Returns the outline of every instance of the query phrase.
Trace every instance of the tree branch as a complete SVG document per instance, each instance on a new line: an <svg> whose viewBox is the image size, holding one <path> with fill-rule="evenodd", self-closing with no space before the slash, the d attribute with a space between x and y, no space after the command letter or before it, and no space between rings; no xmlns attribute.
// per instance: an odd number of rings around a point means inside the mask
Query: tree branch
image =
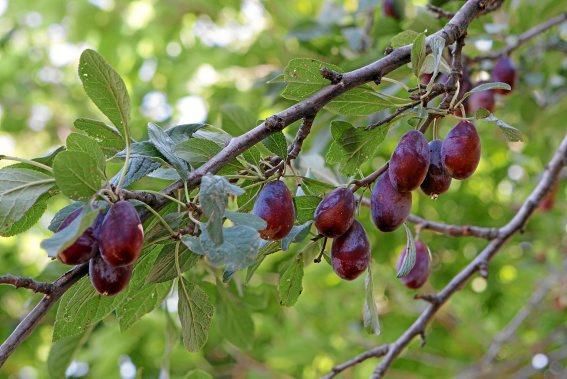
<svg viewBox="0 0 567 379"><path fill-rule="evenodd" d="M50 294L53 290L53 286L51 283L39 282L31 278L21 277L16 276L8 274L6 275L0 276L0 284L6 284L11 285L17 288L26 288L31 290L37 293L37 292L46 294Z"/></svg>
<svg viewBox="0 0 567 379"><path fill-rule="evenodd" d="M417 336L423 334L427 325L442 305L474 275L485 263L490 261L510 237L523 228L529 218L534 212L538 204L551 189L561 170L567 163L567 135L561 143L548 164L539 183L529 196L515 215L509 222L498 230L498 236L490 242L480 254L464 268L435 296L438 301L432 302L405 332L395 341L389 345L383 361L375 368L372 378L382 378L394 360L411 341ZM332 371L327 377L331 378L348 368L354 366L367 359L378 355L370 353L379 348L375 348L365 352L342 364L334 367Z"/></svg>
<svg viewBox="0 0 567 379"><path fill-rule="evenodd" d="M508 55L525 43L543 33L553 27L567 21L567 11L545 22L535 26L523 33L512 39L512 42L502 49L486 55L475 57L470 59L471 62L479 62L483 60L495 60L504 55Z"/></svg>

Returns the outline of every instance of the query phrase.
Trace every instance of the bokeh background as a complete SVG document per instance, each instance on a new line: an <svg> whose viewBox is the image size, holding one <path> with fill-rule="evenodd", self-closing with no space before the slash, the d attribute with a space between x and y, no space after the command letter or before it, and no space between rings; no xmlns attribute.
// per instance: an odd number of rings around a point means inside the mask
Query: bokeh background
<svg viewBox="0 0 567 379"><path fill-rule="evenodd" d="M425 1L406 1L404 18L400 21L382 16L380 1L366 0L242 0L138 0L17 1L0 0L0 153L32 158L63 144L77 117L103 118L86 96L77 75L78 58L83 48L96 48L124 78L132 99L134 137L142 140L149 120L163 126L198 122L218 124L222 105L237 104L262 119L292 104L278 95L284 85L266 82L280 74L290 58L312 57L350 70L380 58L393 36L405 29L436 31L444 24L424 9ZM342 282L325 263L306 265L303 292L294 308L280 307L276 293L279 268L290 256L278 253L268 258L245 291L245 299L253 314L255 330L247 347L238 347L224 339L214 319L209 340L202 353L188 353L176 339L169 355L164 307L150 313L122 335L112 316L99 324L66 373L73 377L108 378L160 377L181 378L196 367L215 377L258 378L316 378L359 351L396 339L425 306L395 278L395 262L406 241L403 229L387 235L376 231L365 208L359 212L372 244L375 293L381 315L382 335L371 336L362 329L364 279ZM495 115L524 132L526 143L508 143L493 124L478 122L483 146L482 160L476 174L464 182L454 181L451 190L436 201L415 193L413 213L447 223L502 226L516 211L536 183L552 151L565 134L567 24L528 43L512 54L519 71L518 86L511 95L499 98ZM525 304L544 279L564 268L567 255L565 185L561 182L549 207L538 212L522 233L511 240L491 264L489 280L475 277L440 311L428 329L426 346L421 349L415 340L388 373L391 378L440 378L471 374L495 336ZM567 282L565 271L550 282L548 291L511 340L505 343L490 370L492 377L549 377L565 375L567 366ZM501 47L515 35L564 11L563 0L507 1L501 10L473 22L464 52L472 57ZM40 223L21 236L0 239L0 272L50 279L66 270L61 264L49 260L38 244L50 234L46 228L53 214L67 202L61 196L52 200ZM453 238L425 231L420 234L433 253L433 272L422 292L438 290L482 249L486 242L472 238ZM50 312L43 322L0 370L0 378L45 378L55 310ZM347 181L322 161L330 140L329 122L341 117L324 111L318 116L299 165L338 183ZM4 340L39 298L24 291L2 286L0 290L0 339ZM360 169L367 174L387 160L408 123L394 123L377 156ZM348 378L367 378L377 361L369 360L343 375ZM487 79L491 61L472 67L474 80ZM411 84L411 70L405 66L389 76ZM444 7L455 11L463 1L449 1ZM442 122L441 135L445 134L455 119ZM357 125L368 124L367 118L348 119ZM384 91L395 94L398 88L384 83ZM297 125L286 128L285 134L292 139ZM167 309L174 310L176 302L173 293ZM146 182L142 185L160 188L160 183Z"/></svg>

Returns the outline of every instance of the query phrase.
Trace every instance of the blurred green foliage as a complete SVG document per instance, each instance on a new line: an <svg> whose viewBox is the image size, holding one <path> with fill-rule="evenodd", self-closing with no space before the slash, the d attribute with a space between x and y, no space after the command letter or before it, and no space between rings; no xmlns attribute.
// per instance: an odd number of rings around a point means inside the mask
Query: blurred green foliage
<svg viewBox="0 0 567 379"><path fill-rule="evenodd" d="M132 99L132 128L135 139L144 139L147 121L167 125L202 121L219 126L221 108L236 103L261 120L295 102L281 98L282 83L267 84L294 58L309 57L337 65L347 71L380 58L393 36L403 30L436 31L444 24L423 9L424 1L406 1L406 18L399 22L382 17L378 0L257 1L99 0L27 2L2 0L0 24L0 153L33 158L64 143L76 117L102 118L85 95L76 71L81 50L94 47L124 78ZM176 313L166 314L171 305L155 310L121 334L117 320L112 315L96 326L86 344L79 351L69 372L94 378L139 377L153 378L168 370L172 378L185 377L190 370L200 369L214 377L261 378L273 377L316 378L337 364L370 347L392 341L408 327L424 307L395 277L395 261L406 240L402 229L390 234L377 233L365 208L358 215L367 230L372 247L375 296L381 316L382 335L370 336L362 329L364 279L343 283L326 263L306 265L302 294L293 308L280 307L277 294L278 272L291 261L289 251L268 256L247 287L242 286L245 273L236 273L228 296L244 291L242 300L252 312L255 332L238 340L225 338L222 318L214 317L209 339L202 352L189 354L181 345ZM565 134L565 27L544 34L512 54L519 71L519 84L511 95L498 98L496 116L524 132L526 143L508 143L491 123L478 122L484 150L476 175L463 182L454 181L449 193L434 201L415 193L413 212L429 219L450 223L498 226L508 221L534 186L551 152ZM428 330L426 347L420 348L416 340L390 370L391 377L453 377L481 359L492 338L525 303L540 280L562 265L567 253L565 184L559 186L554 207L546 213L539 212L521 233L508 243L490 266L490 279L473 278L438 314ZM512 362L512 372L530 364L534 353L551 353L567 341L566 308L556 304L565 287L555 283L542 304L519 330L516 338L503 347L496 366ZM562 0L507 2L501 10L475 21L469 30L465 53L471 56L482 54L481 47L502 48L508 35L515 35L565 10ZM63 197L54 198L38 224L21 236L0 239L0 272L52 280L67 269L49 260L38 244L51 234L46 229L54 213L67 203ZM433 252L433 272L422 293L441 288L484 247L485 241L468 238L453 238L422 231L421 236ZM46 362L51 343L55 309L0 369L0 377L47 378ZM326 111L318 115L299 164L347 182L338 171L323 169L320 163L330 144L330 120L345 118ZM0 339L4 340L40 297L2 285L0 289ZM367 174L387 160L401 135L410 128L406 118L391 127L375 158L367 160L360 169ZM370 359L349 372L344 377L368 377L376 362ZM412 84L410 67L403 67L388 76ZM472 78L485 80L491 65L476 66ZM143 179L139 187L161 189L163 183ZM370 123L367 118L351 117L346 119L358 126ZM456 119L448 118L441 123L442 136ZM450 0L444 7L455 11L463 2ZM384 92L395 95L400 88L385 83ZM203 288L215 302L215 284ZM298 125L291 125L283 133L292 138ZM305 253L305 262L311 261L316 251ZM370 117L377 121L383 114Z"/></svg>

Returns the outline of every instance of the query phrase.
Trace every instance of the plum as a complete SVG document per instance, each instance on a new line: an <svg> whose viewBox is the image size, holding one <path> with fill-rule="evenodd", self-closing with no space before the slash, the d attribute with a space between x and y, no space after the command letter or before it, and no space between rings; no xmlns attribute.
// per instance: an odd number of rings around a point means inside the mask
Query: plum
<svg viewBox="0 0 567 379"><path fill-rule="evenodd" d="M371 195L371 212L373 220L378 229L384 232L390 232L396 230L406 219L410 213L412 202L412 197L411 192L399 192L392 186L387 170L378 180L375 185Z"/></svg>
<svg viewBox="0 0 567 379"><path fill-rule="evenodd" d="M447 171L453 178L462 180L467 178L473 174L479 164L481 152L480 138L474 125L469 121L463 120L458 123L448 134L442 144L441 149L441 156L442 162Z"/></svg>
<svg viewBox="0 0 567 379"><path fill-rule="evenodd" d="M370 246L364 228L359 222L355 220L347 232L341 236L334 239L331 249L331 261L333 269L338 276L346 280L353 280L366 270L370 262Z"/></svg>
<svg viewBox="0 0 567 379"><path fill-rule="evenodd" d="M330 238L335 238L345 233L351 226L354 220L356 205L356 201L353 192L347 188L337 188L328 194L319 204L315 211L314 216L315 225L319 233Z"/></svg>
<svg viewBox="0 0 567 379"><path fill-rule="evenodd" d="M291 193L285 184L281 180L276 180L265 185L259 193L252 210L252 213L266 221L267 227L259 232L261 237L266 240L279 240L285 237L291 230L293 226L295 218L295 210Z"/></svg>

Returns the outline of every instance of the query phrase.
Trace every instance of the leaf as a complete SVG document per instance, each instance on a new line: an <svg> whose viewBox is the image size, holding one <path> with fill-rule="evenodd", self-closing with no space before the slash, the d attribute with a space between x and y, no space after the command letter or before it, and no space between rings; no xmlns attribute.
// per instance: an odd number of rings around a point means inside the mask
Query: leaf
<svg viewBox="0 0 567 379"><path fill-rule="evenodd" d="M411 51L411 58L412 68L415 75L419 77L421 69L425 60L426 54L426 47L425 34L420 32L416 37L413 43Z"/></svg>
<svg viewBox="0 0 567 379"><path fill-rule="evenodd" d="M238 136L248 131L256 126L256 118L253 114L237 105L233 104L225 104L221 107L222 129L234 136Z"/></svg>
<svg viewBox="0 0 567 379"><path fill-rule="evenodd" d="M128 125L130 117L130 99L125 85L122 79L119 75L104 59L100 54L90 49L86 49L81 55L79 65L79 75L86 93L100 110L101 110L118 129L124 138L128 138L130 134L128 130Z"/></svg>
<svg viewBox="0 0 567 379"><path fill-rule="evenodd" d="M80 280L67 291L60 300L53 332L53 341L55 342L63 338L83 333L112 312L118 304L117 300L120 297L109 297L98 294L90 282L89 277L85 277Z"/></svg>
<svg viewBox="0 0 567 379"><path fill-rule="evenodd" d="M429 43L430 48L431 46L431 54L434 60L432 74L432 76L434 79L439 71L439 67L442 61L443 49L444 51L446 41L443 37L434 35L430 38ZM427 86L427 91L430 91L432 87L435 82L432 79Z"/></svg>
<svg viewBox="0 0 567 379"><path fill-rule="evenodd" d="M275 154L283 159L287 158L287 150L288 148L285 136L280 130L276 132L271 134L262 141L264 145L269 151Z"/></svg>
<svg viewBox="0 0 567 379"><path fill-rule="evenodd" d="M296 218L298 223L302 224L307 222L313 220L313 216L316 208L322 199L316 196L311 196L297 196L292 199L294 203L296 212Z"/></svg>
<svg viewBox="0 0 567 379"><path fill-rule="evenodd" d="M404 258L400 265L397 273L397 277L400 278L405 277L413 268L415 264L416 258L416 250L414 238L411 231L408 226L404 223L404 227L406 234L407 241L406 246L406 254L404 254Z"/></svg>
<svg viewBox="0 0 567 379"><path fill-rule="evenodd" d="M480 108L478 109L477 109L474 116L476 120L485 119L491 115L490 111L484 108Z"/></svg>
<svg viewBox="0 0 567 379"><path fill-rule="evenodd" d="M171 287L171 283L155 283L153 284L147 283L146 279L153 267L154 261L159 248L156 248L146 254L139 260L134 269L128 288L120 294L119 305L117 306L116 313L119 323L121 331L125 331L144 315L152 311L161 304L169 292Z"/></svg>
<svg viewBox="0 0 567 379"><path fill-rule="evenodd" d="M70 151L84 152L91 157L94 158L97 163L97 167L103 172L105 171L106 163L106 158L104 154L100 148L95 140L85 135L80 134L76 133L72 133L67 137L66 144L67 150Z"/></svg>
<svg viewBox="0 0 567 379"><path fill-rule="evenodd" d="M194 167L198 167L205 163L223 149L216 143L210 140L199 138L191 138L175 146L174 151L176 155L189 163Z"/></svg>
<svg viewBox="0 0 567 379"><path fill-rule="evenodd" d="M412 44L420 33L417 32L412 30L406 30L396 35L392 38L390 42L393 49L394 47L394 49L407 45Z"/></svg>
<svg viewBox="0 0 567 379"><path fill-rule="evenodd" d="M170 231L166 228L162 222L157 222L152 225L144 229L144 233L145 235L144 240L146 244L150 243L159 239L170 236ZM160 212L163 219L173 230L178 230L188 225L188 218L186 212L175 212L167 213L163 212Z"/></svg>
<svg viewBox="0 0 567 379"><path fill-rule="evenodd" d="M206 256L213 265L218 266L224 266L226 271L236 271L245 268L254 263L257 256L261 241L258 231L252 228L241 225L222 229L224 241L219 246L210 239L207 229L203 229L199 238L195 237L187 236L182 237L181 240L190 250L197 254Z"/></svg>
<svg viewBox="0 0 567 379"><path fill-rule="evenodd" d="M182 337L183 343L187 350L194 352L199 351L205 344L208 338L208 334L214 312L214 306L211 304L207 295L199 286L193 283L189 283L186 279L181 278L179 284L179 291L178 310L182 331Z"/></svg>
<svg viewBox="0 0 567 379"><path fill-rule="evenodd" d="M284 79L287 85L282 94L284 98L292 100L302 100L312 95L329 84L329 81L321 76L320 69L324 67L337 72L343 71L337 66L313 59L307 58L296 58L291 60L284 69Z"/></svg>
<svg viewBox="0 0 567 379"><path fill-rule="evenodd" d="M124 148L124 141L118 131L113 127L99 121L84 118L80 118L75 120L74 124L75 128L85 133L90 137L95 139L99 143L100 147L105 153L108 156L112 156Z"/></svg>
<svg viewBox="0 0 567 379"><path fill-rule="evenodd" d="M40 197L32 207L26 211L22 217L17 221L9 226L9 228L5 229L0 227L0 236L7 237L13 236L22 233L26 231L36 224L37 224L47 208L47 201L49 198L49 194L45 194Z"/></svg>
<svg viewBox="0 0 567 379"><path fill-rule="evenodd" d="M213 376L206 372L200 369L195 369L190 371L185 375L184 379L213 379Z"/></svg>
<svg viewBox="0 0 567 379"><path fill-rule="evenodd" d="M378 310L374 297L373 290L373 281L371 269L369 264L368 268L367 273L365 280L365 300L363 310L363 322L364 326L371 334L378 335L381 333L381 329Z"/></svg>
<svg viewBox="0 0 567 379"><path fill-rule="evenodd" d="M508 142L524 142L524 137L521 131L511 126L502 120L499 119L492 114L490 114L485 120L496 124L500 129L503 133Z"/></svg>
<svg viewBox="0 0 567 379"><path fill-rule="evenodd" d="M61 224L72 212L81 207L85 206L85 203L81 202L74 202L60 209L55 215L51 221L48 229L54 233L59 229Z"/></svg>
<svg viewBox="0 0 567 379"><path fill-rule="evenodd" d="M189 169L186 163L176 155L173 151L175 144L172 138L167 135L160 127L152 123L148 123L148 133L149 139L156 148L174 168L176 168L180 176L183 180L187 180L188 176L188 171Z"/></svg>
<svg viewBox="0 0 567 379"><path fill-rule="evenodd" d="M34 205L42 195L49 191L55 184L53 178L48 175L38 171L22 168L5 167L0 170L0 234L8 233L16 222L23 218L26 214Z"/></svg>
<svg viewBox="0 0 567 379"><path fill-rule="evenodd" d="M295 243L303 241L309 233L312 224L311 220L301 225L294 225L288 235L281 240L281 250L287 251L291 243Z"/></svg>
<svg viewBox="0 0 567 379"><path fill-rule="evenodd" d="M58 154L53 163L54 176L57 184L62 193L72 199L77 200L87 199L94 195L102 186L105 179L103 168L99 167L96 159L83 152L73 151L65 151Z"/></svg>
<svg viewBox="0 0 567 379"><path fill-rule="evenodd" d="M91 334L92 328L88 328L84 333L68 337L63 338L53 343L49 352L47 363L47 367L48 373L51 378L65 378L65 373L71 362L74 356Z"/></svg>
<svg viewBox="0 0 567 379"><path fill-rule="evenodd" d="M489 90L500 89L510 91L511 89L510 85L506 83L500 82L490 82L488 83L484 83L477 86L472 89L467 93L470 94Z"/></svg>
<svg viewBox="0 0 567 379"><path fill-rule="evenodd" d="M146 283L160 283L172 280L178 276L175 260L175 242L164 246L160 253L156 258L150 271L146 278ZM186 249L185 245L182 245L179 252L179 263L181 272L186 272L196 264L200 256Z"/></svg>
<svg viewBox="0 0 567 379"><path fill-rule="evenodd" d="M264 245L260 248L256 258L255 262L248 267L246 277L245 283L248 284L253 275L265 258L265 257L269 255L277 252L281 250L280 241L274 241L270 242L266 241L263 241Z"/></svg>
<svg viewBox="0 0 567 379"><path fill-rule="evenodd" d="M154 145L151 141L142 141L130 144L130 159L137 157L147 158L164 165L168 165L166 159ZM115 154L115 158L120 158L124 159L126 156L126 150L124 149Z"/></svg>
<svg viewBox="0 0 567 379"><path fill-rule="evenodd" d="M230 211L226 210L224 215L235 224L240 225L247 226L257 230L262 230L266 228L267 224L263 219L251 213L243 213Z"/></svg>
<svg viewBox="0 0 567 379"><path fill-rule="evenodd" d="M327 163L331 165L338 164L340 171L345 175L350 176L356 173L365 162L374 157L378 147L384 139L388 131L388 127L380 127L367 131L361 128L354 128L350 123L343 121L333 121L331 124L331 132L334 140L330 147L326 157Z"/></svg>
<svg viewBox="0 0 567 379"><path fill-rule="evenodd" d="M42 241L40 247L48 252L48 256L53 258L70 246L82 235L85 230L93 224L100 210L95 210L84 208L77 218L72 221L67 227L57 232L49 238Z"/></svg>
<svg viewBox="0 0 567 379"><path fill-rule="evenodd" d="M201 179L200 191L199 195L203 212L208 217L207 226L207 230L211 239L215 244L219 245L223 243L223 239L222 228L225 209L228 203L228 195L241 195L244 191L237 186L230 184L224 177L207 174Z"/></svg>
<svg viewBox="0 0 567 379"><path fill-rule="evenodd" d="M124 177L123 186L125 188L129 187L132 184L140 179L145 177L159 168L160 164L148 158L134 156L130 158L130 163L128 166L126 173ZM119 180L120 172L111 179L111 184L117 185Z"/></svg>
<svg viewBox="0 0 567 379"><path fill-rule="evenodd" d="M281 274L278 286L278 290L280 299L280 304L286 306L293 306L296 302L303 289L302 286L302 282L304 271L303 253L299 253L287 267L285 271Z"/></svg>
<svg viewBox="0 0 567 379"><path fill-rule="evenodd" d="M324 182L311 178L303 177L301 187L307 195L311 195L320 196L324 195L331 190L335 188L334 186Z"/></svg>
<svg viewBox="0 0 567 379"><path fill-rule="evenodd" d="M169 128L165 130L166 133L174 142L176 144L191 138L196 132L205 126L204 124L180 124Z"/></svg>
<svg viewBox="0 0 567 379"><path fill-rule="evenodd" d="M371 114L396 105L388 100L387 101L385 96L375 91L368 87L358 87L340 95L327 104L325 108L332 112L343 115L350 116L363 116Z"/></svg>
<svg viewBox="0 0 567 379"><path fill-rule="evenodd" d="M249 348L252 344L254 332L254 323L249 311L241 299L231 292L224 288L222 284L218 281L217 286L219 296L216 305L216 315L218 318L218 325L223 336L231 342L242 348Z"/></svg>

